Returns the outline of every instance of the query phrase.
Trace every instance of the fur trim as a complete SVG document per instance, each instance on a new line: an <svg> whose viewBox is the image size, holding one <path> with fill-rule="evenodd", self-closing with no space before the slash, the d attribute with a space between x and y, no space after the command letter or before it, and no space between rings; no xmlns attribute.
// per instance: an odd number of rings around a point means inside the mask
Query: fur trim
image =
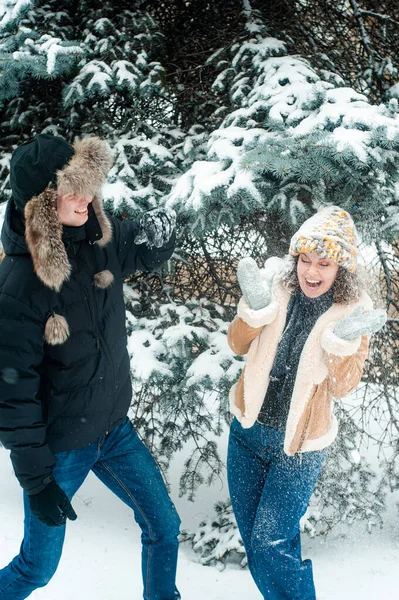
<svg viewBox="0 0 399 600"><path fill-rule="evenodd" d="M277 309L277 313L268 326L264 328L261 332L252 342L247 355L244 379L244 396L245 410L244 414L245 420L241 419L240 421L243 427L249 427L253 425L257 418L267 390L269 381L269 374L271 370L277 350L278 342L283 332L286 320L287 307L290 297L290 293L283 288L278 281L273 286L273 293L276 299Z"/></svg>
<svg viewBox="0 0 399 600"><path fill-rule="evenodd" d="M67 165L61 170L57 172L57 189L60 194L73 194L81 197L89 195L95 197L105 182L113 161L110 147L106 142L97 137L92 137L81 140L74 143L74 147L75 153Z"/></svg>
<svg viewBox="0 0 399 600"><path fill-rule="evenodd" d="M0 263L4 260L5 256L6 256L4 251L1 245L0 246Z"/></svg>
<svg viewBox="0 0 399 600"><path fill-rule="evenodd" d="M57 192L48 188L38 196L31 199L25 206L25 234L26 242L33 260L34 269L39 279L48 287L58 292L69 277L71 269L62 238L63 227L59 220L57 210Z"/></svg>
<svg viewBox="0 0 399 600"><path fill-rule="evenodd" d="M70 334L69 327L67 322L65 318L60 315L54 314L48 318L45 327L44 338L46 342L50 345L59 345L64 343L68 338Z"/></svg>
<svg viewBox="0 0 399 600"><path fill-rule="evenodd" d="M327 353L339 356L349 356L355 353L359 348L362 337L359 337L353 340L343 340L335 334L333 330L337 322L334 322L329 324L323 332L321 338L321 343L322 347Z"/></svg>
<svg viewBox="0 0 399 600"><path fill-rule="evenodd" d="M97 137L92 137L81 140L74 143L74 147L75 153L67 165L57 173L57 189L60 194L72 194L80 196L85 196L90 195L94 198L92 204L101 228L103 236L97 243L102 247L109 243L112 238L112 229L109 220L104 211L100 195L100 190L105 181L113 162L112 152L108 144L104 141Z"/></svg>
<svg viewBox="0 0 399 600"><path fill-rule="evenodd" d="M245 416L242 416L241 419L239 419L241 425L244 429L248 429L252 427L255 424L256 420L255 418L251 417L249 418Z"/></svg>
<svg viewBox="0 0 399 600"><path fill-rule="evenodd" d="M271 301L269 305L262 309L256 310L251 309L243 297L239 301L237 308L237 316L239 317L249 325L254 328L258 328L271 323L276 317L278 310L278 305L275 300Z"/></svg>
<svg viewBox="0 0 399 600"><path fill-rule="evenodd" d="M101 289L105 289L111 286L114 281L114 277L110 270L104 270L100 272L99 272L94 275L94 282L96 287Z"/></svg>

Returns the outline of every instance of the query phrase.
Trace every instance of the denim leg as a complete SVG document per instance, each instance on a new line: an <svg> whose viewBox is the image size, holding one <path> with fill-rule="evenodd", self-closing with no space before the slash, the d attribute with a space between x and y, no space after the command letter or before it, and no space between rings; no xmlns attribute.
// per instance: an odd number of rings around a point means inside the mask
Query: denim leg
<svg viewBox="0 0 399 600"><path fill-rule="evenodd" d="M251 545L257 567L257 572L261 575L262 594L269 600L316 600L311 560L302 561L299 522L306 510L324 462L326 451L308 452L292 457L285 455L282 446L272 443L274 451L263 489L252 532Z"/></svg>
<svg viewBox="0 0 399 600"><path fill-rule="evenodd" d="M256 423L250 429L243 429L237 420L233 420L230 433L228 456L228 480L233 509L248 558L248 564L255 582L266 600L315 600L315 594L311 560L302 561L299 522L305 512L320 472L327 451L305 453L299 456L289 457L283 451L284 433Z"/></svg>
<svg viewBox="0 0 399 600"><path fill-rule="evenodd" d="M235 419L231 426L228 445L227 466L228 485L232 506L246 553L250 572L256 584L261 592L261 582L258 576L251 544L252 532L267 473L267 467L264 462L260 460L258 454L251 447L257 448L261 451L262 447L261 426L256 423L252 428L244 430Z"/></svg>
<svg viewBox="0 0 399 600"><path fill-rule="evenodd" d="M168 493L163 479L154 459L139 438L128 417L120 426L108 435L96 463L92 469L99 479L125 503L133 509L135 518L142 531L142 570L145 600L175 600L181 597L175 585L178 549L178 539L180 520Z"/></svg>
<svg viewBox="0 0 399 600"><path fill-rule="evenodd" d="M24 528L24 538L18 555L4 568L0 572L0 600L22 600L28 597L35 589L45 586L50 580L56 571L61 556L65 534L65 525L57 527L50 527L42 523L36 516L31 513L27 496L24 492L24 509L25 513ZM67 452L56 454L57 461L54 471L54 476L57 482L71 499L85 479L91 467L91 463L84 451ZM78 455L80 460L75 460Z"/></svg>

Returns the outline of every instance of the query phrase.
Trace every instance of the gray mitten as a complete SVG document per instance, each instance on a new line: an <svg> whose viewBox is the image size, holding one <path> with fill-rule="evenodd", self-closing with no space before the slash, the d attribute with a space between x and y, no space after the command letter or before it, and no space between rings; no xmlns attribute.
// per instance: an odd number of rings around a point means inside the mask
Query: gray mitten
<svg viewBox="0 0 399 600"><path fill-rule="evenodd" d="M366 312L365 311L364 307L359 307L351 313L340 320L334 327L334 334L344 340L353 340L364 335L370 335L380 330L385 324L387 319L387 315L385 311L381 309L376 309Z"/></svg>
<svg viewBox="0 0 399 600"><path fill-rule="evenodd" d="M254 259L247 257L238 262L237 273L237 278L243 295L249 307L254 310L259 310L265 308L270 302L272 281L275 273L271 272L268 276L262 277L261 273Z"/></svg>
<svg viewBox="0 0 399 600"><path fill-rule="evenodd" d="M166 244L169 241L176 226L176 214L174 210L166 207L164 208L160 208L152 209L143 214L139 223L140 227L139 231L134 240L135 244L140 244L144 243L151 248L152 247L160 248Z"/></svg>

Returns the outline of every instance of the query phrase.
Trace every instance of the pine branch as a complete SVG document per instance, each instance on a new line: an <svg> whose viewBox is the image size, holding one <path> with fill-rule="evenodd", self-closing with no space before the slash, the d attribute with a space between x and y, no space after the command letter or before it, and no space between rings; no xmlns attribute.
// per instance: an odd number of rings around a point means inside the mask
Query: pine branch
<svg viewBox="0 0 399 600"><path fill-rule="evenodd" d="M350 3L353 9L353 13L356 20L358 24L362 39L363 45L366 51L370 58L374 58L376 56L381 59L381 57L372 46L370 39L368 35L361 15L361 11L359 6L356 0L349 0Z"/></svg>
<svg viewBox="0 0 399 600"><path fill-rule="evenodd" d="M386 287L387 292L386 301L386 307L387 311L389 310L391 305L395 306L399 311L399 307L395 303L392 287L392 283L390 270L384 253L382 249L381 243L378 239L375 243L378 255L384 271Z"/></svg>
<svg viewBox="0 0 399 600"><path fill-rule="evenodd" d="M361 14L371 16L378 19L385 21L389 21L395 24L395 25L399 25L399 21L397 21L390 16L388 15L384 15L379 13L375 13L375 12L362 9L359 8L360 15Z"/></svg>

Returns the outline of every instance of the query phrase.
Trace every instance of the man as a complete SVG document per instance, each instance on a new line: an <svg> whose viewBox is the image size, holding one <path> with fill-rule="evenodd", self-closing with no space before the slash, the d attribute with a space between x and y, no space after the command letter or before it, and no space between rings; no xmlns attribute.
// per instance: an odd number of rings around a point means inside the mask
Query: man
<svg viewBox="0 0 399 600"><path fill-rule="evenodd" d="M139 223L119 220L105 213L101 204L100 191L112 163L109 146L98 138L87 138L71 146L62 138L41 134L14 150L10 165L10 180L12 195L7 207L2 235L5 256L0 266L0 441L9 450L15 474L24 490L25 523L24 538L19 555L0 572L0 600L26 599L32 591L47 584L55 572L61 555L67 519L77 519L70 501L91 470L124 502L131 507L142 530L142 571L145 600L172 600L180 597L175 585L175 579L180 521L155 462L137 435L127 415L131 400L130 364L126 346L125 314L122 289L124 277L137 270L150 271L171 257L175 241L175 213L164 209L155 209L144 214Z"/></svg>

